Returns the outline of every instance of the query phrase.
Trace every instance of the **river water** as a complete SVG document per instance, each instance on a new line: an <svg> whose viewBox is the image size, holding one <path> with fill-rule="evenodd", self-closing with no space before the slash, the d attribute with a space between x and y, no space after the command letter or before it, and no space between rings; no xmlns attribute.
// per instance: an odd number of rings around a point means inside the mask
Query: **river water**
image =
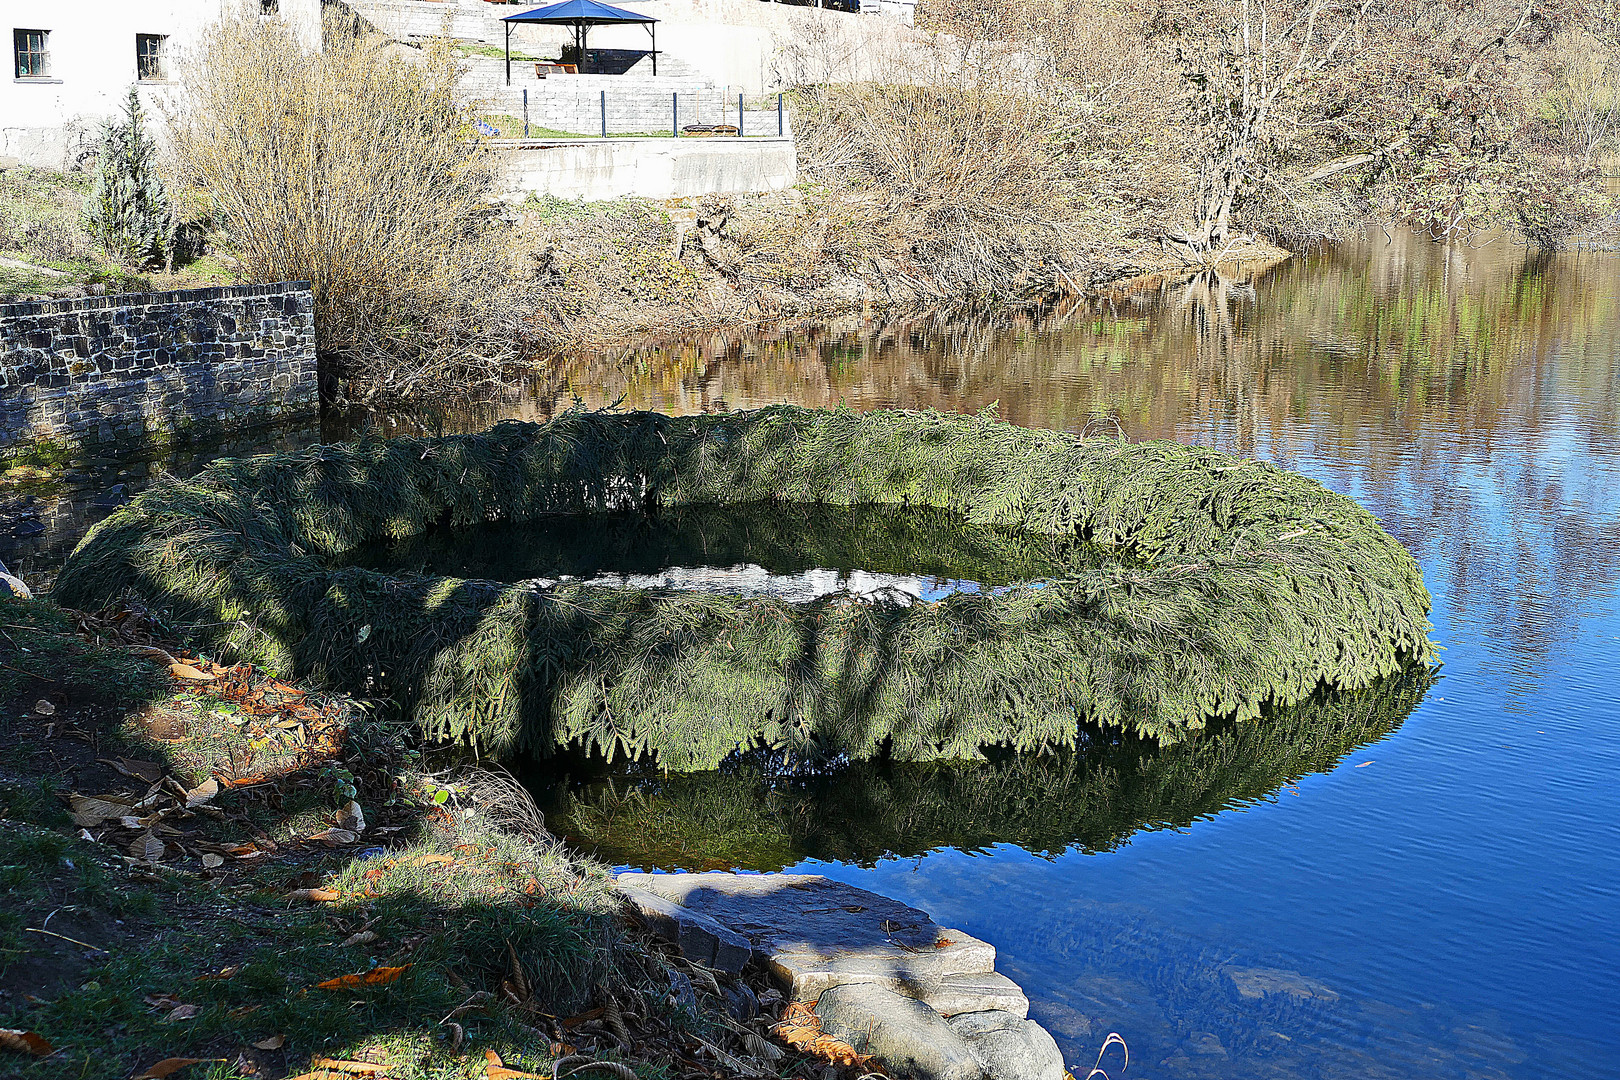
<svg viewBox="0 0 1620 1080"><path fill-rule="evenodd" d="M1377 693L1316 704L1290 734L1251 724L1166 753L1132 745L974 767L859 768L834 777L782 777L748 761L722 777L591 777L543 789L555 827L622 866L813 870L898 897L998 946L1001 968L1022 984L1079 1077L1112 1031L1130 1046L1129 1078L1620 1078L1620 328L1620 258L1600 253L1529 254L1506 243L1449 247L1382 231L1353 244L1296 258L1250 282L1207 280L1122 295L1041 318L876 329L854 325L771 339L729 337L571 361L515 402L447 415L371 418L387 431L472 430L506 415L540 419L574 402L686 412L776 403L996 411L1017 424L1074 431L1118 424L1129 439L1171 438L1274 461L1357 498L1418 557L1435 604L1432 616L1444 663L1432 685L1419 674ZM0 536L0 556L46 570L119 477L103 470L74 495L45 505L43 534ZM280 446L343 433L354 421L332 420L323 431L280 434ZM1117 1080L1121 1057L1112 1049L1103 1064Z"/></svg>

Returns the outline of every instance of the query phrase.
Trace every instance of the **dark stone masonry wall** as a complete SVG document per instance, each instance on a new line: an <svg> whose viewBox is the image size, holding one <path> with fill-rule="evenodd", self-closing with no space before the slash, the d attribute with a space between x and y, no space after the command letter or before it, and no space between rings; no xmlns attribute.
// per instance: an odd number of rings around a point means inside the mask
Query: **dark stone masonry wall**
<svg viewBox="0 0 1620 1080"><path fill-rule="evenodd" d="M169 445L189 439L214 437L253 426L316 415L319 409L312 294L307 282L288 283L0 305L0 461L50 458Z"/></svg>

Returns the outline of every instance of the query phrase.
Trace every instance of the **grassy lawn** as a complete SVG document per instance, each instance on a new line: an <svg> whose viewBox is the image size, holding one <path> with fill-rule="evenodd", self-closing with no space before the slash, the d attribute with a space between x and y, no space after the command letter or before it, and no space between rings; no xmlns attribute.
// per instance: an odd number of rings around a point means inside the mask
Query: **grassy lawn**
<svg viewBox="0 0 1620 1080"><path fill-rule="evenodd" d="M759 1075L822 1076L823 1061L779 1048L743 1066L750 1045L721 1005L736 981L686 962L623 918L606 869L573 857L546 833L525 794L498 774L469 770L431 775L404 736L365 704L178 652L170 629L140 611L88 617L39 600L0 599L0 888L0 1027L21 1033L22 1049L0 1040L0 1074L37 1080L174 1074L185 1080L374 1075L397 1080L550 1076L553 1060L573 1054L598 1063L585 1073L657 1079ZM757 1053L769 1015L748 1026Z"/></svg>
<svg viewBox="0 0 1620 1080"><path fill-rule="evenodd" d="M237 277L227 258L211 253L171 273L132 271L107 259L85 230L80 217L91 186L89 176L20 167L0 172L0 303L19 296L58 295L77 290L112 293L203 287L235 283Z"/></svg>

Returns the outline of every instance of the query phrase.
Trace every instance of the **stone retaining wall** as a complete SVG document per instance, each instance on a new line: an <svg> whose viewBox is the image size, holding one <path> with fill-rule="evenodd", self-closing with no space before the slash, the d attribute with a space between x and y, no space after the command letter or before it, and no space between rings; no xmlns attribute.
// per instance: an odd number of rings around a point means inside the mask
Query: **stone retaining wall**
<svg viewBox="0 0 1620 1080"><path fill-rule="evenodd" d="M0 305L0 460L55 459L154 446L318 414L319 407L312 292L306 282Z"/></svg>

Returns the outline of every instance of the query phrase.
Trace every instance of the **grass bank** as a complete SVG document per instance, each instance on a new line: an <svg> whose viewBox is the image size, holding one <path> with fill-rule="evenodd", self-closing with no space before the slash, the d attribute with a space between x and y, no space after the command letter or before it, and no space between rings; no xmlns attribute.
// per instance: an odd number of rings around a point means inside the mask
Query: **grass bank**
<svg viewBox="0 0 1620 1080"><path fill-rule="evenodd" d="M213 254L200 257L173 272L145 272L133 270L108 257L86 230L82 217L92 182L86 173L66 173L21 166L0 170L0 303L29 299L52 299L129 292L206 287L237 283L238 272L228 255Z"/></svg>
<svg viewBox="0 0 1620 1080"><path fill-rule="evenodd" d="M179 1075L184 1080L379 1077L401 1080L551 1076L555 1060L573 1055L583 1074L634 1077L820 1075L817 1059L773 1047L757 1065L744 1039L762 1039L773 1012L745 1027L720 1005L740 985L667 953L621 917L604 868L572 857L545 833L531 803L507 781L475 770L429 775L424 757L388 722L356 700L287 685L247 666L224 668L179 650L170 631L139 610L85 616L41 600L0 599L0 879L7 895L0 928L0 1074L35 1079Z"/></svg>

